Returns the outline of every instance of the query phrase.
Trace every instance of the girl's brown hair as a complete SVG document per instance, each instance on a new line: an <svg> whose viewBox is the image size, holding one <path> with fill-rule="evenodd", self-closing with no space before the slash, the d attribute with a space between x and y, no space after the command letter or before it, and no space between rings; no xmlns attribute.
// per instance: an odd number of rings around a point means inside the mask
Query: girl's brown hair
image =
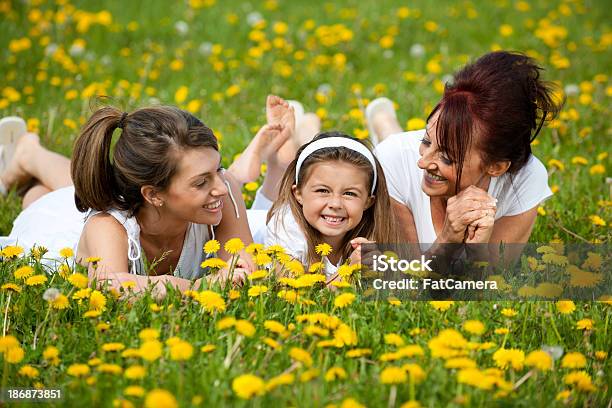
<svg viewBox="0 0 612 408"><path fill-rule="evenodd" d="M353 250L349 240L358 237L363 237L381 243L397 243L399 236L395 224L389 214L391 203L382 167L375 157L377 180L374 192L375 197L374 202L369 208L364 211L363 216L358 225L347 233L342 242L340 252L342 259L347 260ZM315 251L315 246L324 242L319 231L313 228L305 219L301 206L291 191L294 184L297 159L302 151L311 143L322 138L333 137L351 137L340 132L324 132L319 134L310 142L299 149L294 160L290 163L282 179L279 191L279 196L268 213L267 219L268 223L276 213L277 214L275 228L283 228L283 209L288 206L292 214L306 237L308 249L307 261L312 264L319 258ZM301 189L311 173L312 165L324 162L337 161L352 164L367 173L369 182L366 188L369 193L374 174L371 164L362 154L345 147L329 147L317 150L307 157L302 164L299 175L297 188Z"/></svg>
<svg viewBox="0 0 612 408"><path fill-rule="evenodd" d="M95 111L83 127L75 143L71 165L71 174L75 188L75 203L81 213L91 209L102 211L114 208L134 214L145 201L141 193L141 186L149 185L161 191L166 189L177 170L181 151L185 149L207 147L218 150L217 140L211 129L191 114L175 107L165 106L150 107L138 109L129 114L108 106ZM111 142L116 128L121 130L111 158Z"/></svg>

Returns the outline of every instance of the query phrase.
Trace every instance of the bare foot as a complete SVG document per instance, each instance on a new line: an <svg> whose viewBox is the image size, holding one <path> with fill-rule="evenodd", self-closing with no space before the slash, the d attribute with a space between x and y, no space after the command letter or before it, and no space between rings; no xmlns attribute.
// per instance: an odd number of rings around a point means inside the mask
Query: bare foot
<svg viewBox="0 0 612 408"><path fill-rule="evenodd" d="M40 141L38 135L31 133L25 133L19 140L16 145L14 154L4 173L0 175L0 181L8 189L14 186L18 186L30 180L32 177L25 168L25 163L31 155L32 150L40 147Z"/></svg>
<svg viewBox="0 0 612 408"><path fill-rule="evenodd" d="M298 147L299 147L295 137L296 131L296 118L294 108L287 105L282 116L280 117L279 122L283 128L282 133L283 133L282 138L286 140L283 144L270 155L268 161L271 164L279 166L285 170L291 161L294 160Z"/></svg>
<svg viewBox="0 0 612 408"><path fill-rule="evenodd" d="M283 131L284 127L280 124L273 125L265 124L258 132L244 151L240 155L230 166L228 170L236 179L239 182L243 184L256 180L260 174L261 164L269 159L287 140L289 133Z"/></svg>
<svg viewBox="0 0 612 408"><path fill-rule="evenodd" d="M289 103L280 97L275 95L268 95L266 101L266 115L268 124L276 124L280 123L283 117L289 108Z"/></svg>
<svg viewBox="0 0 612 408"><path fill-rule="evenodd" d="M300 147L310 142L321 130L321 121L319 117L314 113L309 112L304 114L301 121L299 125L296 129L296 140Z"/></svg>
<svg viewBox="0 0 612 408"><path fill-rule="evenodd" d="M372 120L372 127L377 136L378 134L379 141L384 140L388 135L404 132L400 125L395 115L383 110L380 110L373 115Z"/></svg>

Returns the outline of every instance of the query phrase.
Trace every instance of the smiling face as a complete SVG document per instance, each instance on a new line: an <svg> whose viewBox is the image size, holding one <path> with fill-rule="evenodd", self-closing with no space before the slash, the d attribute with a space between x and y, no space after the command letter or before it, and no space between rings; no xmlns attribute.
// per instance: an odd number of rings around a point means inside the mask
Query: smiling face
<svg viewBox="0 0 612 408"><path fill-rule="evenodd" d="M457 164L452 161L447 155L439 150L436 134L436 125L439 115L439 111L432 116L427 125L425 134L421 142L419 150L421 157L417 163L418 167L424 170L422 182L422 190L429 196L449 197L455 195L457 182ZM480 155L472 143L465 155L459 189L460 191L473 184L484 189L490 179L483 169L483 162Z"/></svg>
<svg viewBox="0 0 612 408"><path fill-rule="evenodd" d="M177 171L166 191L159 194L164 203L163 209L165 215L172 216L185 221L200 224L216 225L221 221L223 202L223 198L227 195L228 191L223 178L219 152L212 148L202 147L185 150L181 153Z"/></svg>
<svg viewBox="0 0 612 408"><path fill-rule="evenodd" d="M301 188L293 187L293 193L297 201L302 207L304 217L310 225L321 233L325 242L335 247L340 244L345 234L357 226L361 220L364 212L375 200L370 194L369 180L366 172L352 164L341 161L328 161L312 164L309 168Z"/></svg>

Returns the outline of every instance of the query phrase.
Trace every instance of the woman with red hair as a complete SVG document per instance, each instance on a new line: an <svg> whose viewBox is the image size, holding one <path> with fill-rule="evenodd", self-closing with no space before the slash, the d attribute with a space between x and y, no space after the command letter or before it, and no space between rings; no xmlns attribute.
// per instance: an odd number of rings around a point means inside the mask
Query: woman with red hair
<svg viewBox="0 0 612 408"><path fill-rule="evenodd" d="M391 104L386 98L373 101L366 112L374 136L385 140L376 147L377 155L385 171L395 213L399 221L404 240L408 242L420 243L421 249L434 251L438 244L453 243L520 243L527 243L536 219L538 205L552 195L545 166L531 153L531 144L546 121L552 119L560 109L560 103L554 99L551 84L540 79L541 68L530 58L522 54L500 51L484 55L455 74L452 83L447 84L443 95L428 117L426 129L402 133Z"/></svg>

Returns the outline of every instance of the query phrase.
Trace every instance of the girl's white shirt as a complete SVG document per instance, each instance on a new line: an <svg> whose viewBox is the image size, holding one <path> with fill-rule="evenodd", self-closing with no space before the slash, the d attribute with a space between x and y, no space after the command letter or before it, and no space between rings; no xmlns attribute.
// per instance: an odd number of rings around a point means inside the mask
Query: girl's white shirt
<svg viewBox="0 0 612 408"><path fill-rule="evenodd" d="M308 251L306 238L301 228L295 219L289 207L290 206L283 206L275 213L267 224L264 243L266 246L279 245L285 249L287 254L298 260L307 266L308 258ZM336 273L339 266L343 263L342 258L336 266L330 262L327 257L323 257L325 274L328 278L332 276Z"/></svg>

